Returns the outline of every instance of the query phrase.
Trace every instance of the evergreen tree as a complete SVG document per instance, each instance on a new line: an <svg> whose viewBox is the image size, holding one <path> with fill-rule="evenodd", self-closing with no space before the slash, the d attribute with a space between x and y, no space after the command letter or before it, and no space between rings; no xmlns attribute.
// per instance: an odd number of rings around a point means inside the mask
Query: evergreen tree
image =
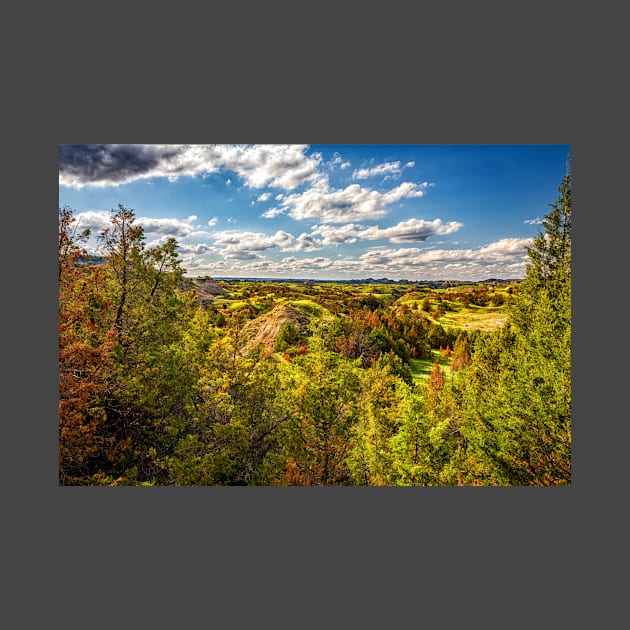
<svg viewBox="0 0 630 630"><path fill-rule="evenodd" d="M104 291L104 271L101 267L81 264L87 253L82 246L90 235L87 230L79 232L72 209L67 206L59 210L59 278L58 291L59 393L58 414L59 436L59 483L63 485L89 484L96 467L95 461L112 452L114 440L101 431L106 418L104 406L113 372L111 357L113 338L108 334L109 322L104 314L109 306Z"/></svg>
<svg viewBox="0 0 630 630"><path fill-rule="evenodd" d="M479 338L474 346L472 366L461 377L464 432L468 442L469 461L475 461L483 471L484 478L490 483L514 485L567 485L571 477L571 172L567 173L559 188L559 196L543 222L544 232L538 235L529 249L526 276L519 289L505 329L492 335Z"/></svg>

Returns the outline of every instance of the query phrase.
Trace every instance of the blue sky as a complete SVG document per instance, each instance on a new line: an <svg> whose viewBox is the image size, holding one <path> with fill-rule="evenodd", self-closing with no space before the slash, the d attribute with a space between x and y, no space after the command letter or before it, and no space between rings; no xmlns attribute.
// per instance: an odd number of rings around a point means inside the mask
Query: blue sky
<svg viewBox="0 0 630 630"><path fill-rule="evenodd" d="M187 276L338 279L381 278L417 280L482 280L488 278L523 278L525 271L526 247L541 229L539 223L557 197L570 149L569 145L162 145L59 145L59 206L71 206L81 226L93 230L89 248L98 254L97 232L109 224L109 215L121 204L135 211L136 224L143 226L147 245L157 244L172 236L178 240L180 257Z"/></svg>

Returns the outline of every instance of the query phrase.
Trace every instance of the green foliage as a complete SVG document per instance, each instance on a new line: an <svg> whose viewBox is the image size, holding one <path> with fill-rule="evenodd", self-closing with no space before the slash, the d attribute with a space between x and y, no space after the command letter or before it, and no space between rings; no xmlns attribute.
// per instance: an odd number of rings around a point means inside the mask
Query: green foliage
<svg viewBox="0 0 630 630"><path fill-rule="evenodd" d="M281 283L223 281L227 292L206 308L199 305L192 285L183 278L174 238L156 247L147 247L133 211L120 205L99 238L106 253L100 265L85 265L87 232L80 232L68 207L59 210L59 422L60 484L115 485L551 485L571 483L571 182L568 174L536 240L531 244L526 280L513 285L419 286ZM269 345L253 348L247 323L283 303L300 311L300 325L289 322L271 329ZM434 304L441 323L427 313Z"/></svg>
<svg viewBox="0 0 630 630"><path fill-rule="evenodd" d="M179 428L179 437L173 453L165 461L173 482L182 485L232 485L265 484L271 482L274 472L270 462L279 452L279 433L287 418L279 374L273 364L256 354L245 357L238 355L231 334L215 340L204 357L199 359L198 399L185 425Z"/></svg>
<svg viewBox="0 0 630 630"><path fill-rule="evenodd" d="M393 374L388 364L382 363L360 373L360 392L357 422L353 428L354 445L350 452L347 462L350 467L353 483L360 485L390 485L391 474L394 458L389 441L397 433L399 425L399 407L407 387L404 382Z"/></svg>
<svg viewBox="0 0 630 630"><path fill-rule="evenodd" d="M291 347L297 346L301 344L305 341L306 335L296 326L290 322L286 322L280 329L273 348L275 352L282 352Z"/></svg>
<svg viewBox="0 0 630 630"><path fill-rule="evenodd" d="M292 485L341 485L349 483L351 473L346 461L351 445L352 428L356 421L359 387L358 366L335 353L325 350L322 345L315 342L313 351L300 357L285 369L285 390L290 393L288 408L290 418L284 437L285 469L284 476L277 482Z"/></svg>
<svg viewBox="0 0 630 630"><path fill-rule="evenodd" d="M459 400L450 393L460 419L465 452L458 464L460 477L467 483L488 483L504 485L566 485L571 481L571 201L569 172L561 184L559 198L543 222L545 231L536 238L530 250L526 277L519 289L505 327L493 334L478 336L472 346L472 364L461 374L457 385L460 395ZM461 344L456 344L455 353L462 353Z"/></svg>

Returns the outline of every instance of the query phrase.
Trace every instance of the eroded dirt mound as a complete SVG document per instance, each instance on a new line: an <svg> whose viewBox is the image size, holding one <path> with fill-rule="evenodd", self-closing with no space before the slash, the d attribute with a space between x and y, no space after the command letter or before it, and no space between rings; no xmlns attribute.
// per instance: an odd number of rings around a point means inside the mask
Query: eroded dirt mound
<svg viewBox="0 0 630 630"><path fill-rule="evenodd" d="M199 303L202 305L212 302L217 295L224 295L228 292L219 285L217 281L211 278L204 278L202 279L197 279L193 280L193 284L197 292Z"/></svg>
<svg viewBox="0 0 630 630"><path fill-rule="evenodd" d="M301 330L305 330L309 322L309 317L288 305L280 304L267 313L247 323L243 331L250 338L244 351L248 352L258 344L262 344L268 352L272 351L281 328L285 323L290 323Z"/></svg>

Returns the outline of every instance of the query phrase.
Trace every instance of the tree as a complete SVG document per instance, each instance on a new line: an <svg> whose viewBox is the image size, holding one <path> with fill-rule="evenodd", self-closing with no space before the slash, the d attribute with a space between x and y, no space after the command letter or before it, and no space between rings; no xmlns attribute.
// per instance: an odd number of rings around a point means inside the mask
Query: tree
<svg viewBox="0 0 630 630"><path fill-rule="evenodd" d="M471 339L465 330L462 330L458 335L453 348L451 370L456 371L461 368L469 366L472 361L471 357L472 347Z"/></svg>
<svg viewBox="0 0 630 630"><path fill-rule="evenodd" d="M356 363L351 362L336 353L326 351L321 340L313 339L312 352L287 365L285 376L285 387L290 396L288 407L290 418L283 438L286 457L286 470L283 478L277 482L292 485L345 485L351 482L351 473L346 461L352 445L352 428L356 421L359 382Z"/></svg>
<svg viewBox="0 0 630 630"><path fill-rule="evenodd" d="M436 359L428 380L428 402L429 408L434 408L437 404L441 392L445 383L445 372L441 367L438 359Z"/></svg>
<svg viewBox="0 0 630 630"><path fill-rule="evenodd" d="M360 382L360 390L357 408L357 420L352 429L352 447L347 461L351 471L353 483L360 485L390 485L394 457L390 443L391 439L398 432L400 420L400 405L404 394L409 387L391 371L390 363L378 361L374 366L361 372L359 376Z"/></svg>
<svg viewBox="0 0 630 630"><path fill-rule="evenodd" d="M480 337L474 344L472 367L462 374L461 383L463 395L461 406L464 420L463 432L468 441L469 459L479 465L488 483L518 485L566 485L571 481L571 172L567 173L559 188L559 197L543 221L544 232L538 235L529 249L526 276L520 286L504 329L489 337Z"/></svg>
<svg viewBox="0 0 630 630"><path fill-rule="evenodd" d="M67 206L59 210L59 282L58 286L59 374L59 395L58 414L59 436L59 484L88 484L95 468L94 461L110 453L114 441L100 430L106 419L104 404L113 370L111 355L113 340L108 334L108 323L102 313L109 307L104 292L104 270L99 266L81 265L80 261L87 253L81 244L86 242L90 231L77 232L76 219L71 208Z"/></svg>
<svg viewBox="0 0 630 630"><path fill-rule="evenodd" d="M115 313L112 325L118 337L119 342L124 346L127 342L123 334L130 295L139 283L138 273L140 267L144 236L142 227L133 225L135 218L134 210L129 210L119 203L118 210L111 218L112 227L104 229L98 237L107 255L109 268L113 273L115 283L113 284L114 292Z"/></svg>
<svg viewBox="0 0 630 630"><path fill-rule="evenodd" d="M173 428L185 413L185 401L190 395L192 374L176 347L196 307L194 292L181 290L183 272L180 268L174 239L169 239L161 246L145 247L143 229L135 224L135 212L119 204L118 210L112 213L111 226L100 233L99 240L105 252L105 292L109 305L106 311L111 332L115 340L111 353L117 376L111 380L104 408L107 419L101 429L116 442L125 445L109 463L105 476L123 479L123 483L148 482L166 479L166 470L160 462L172 448L175 440Z"/></svg>
<svg viewBox="0 0 630 630"><path fill-rule="evenodd" d="M90 229L85 229L77 234L78 224L72 209L67 205L59 209L58 228L58 276L60 283L67 281L68 279L76 269L79 258L87 255L87 251L80 245L87 241L90 235Z"/></svg>
<svg viewBox="0 0 630 630"><path fill-rule="evenodd" d="M190 360L198 365L198 397L186 422L180 426L177 443L171 455L165 460L172 482L181 485L269 485L281 474L279 470L284 464L280 448L279 435L288 418L286 411L285 390L280 386L279 375L276 364L255 351L245 357L239 353L235 337L230 333L214 339L205 354L201 355L192 349Z"/></svg>

